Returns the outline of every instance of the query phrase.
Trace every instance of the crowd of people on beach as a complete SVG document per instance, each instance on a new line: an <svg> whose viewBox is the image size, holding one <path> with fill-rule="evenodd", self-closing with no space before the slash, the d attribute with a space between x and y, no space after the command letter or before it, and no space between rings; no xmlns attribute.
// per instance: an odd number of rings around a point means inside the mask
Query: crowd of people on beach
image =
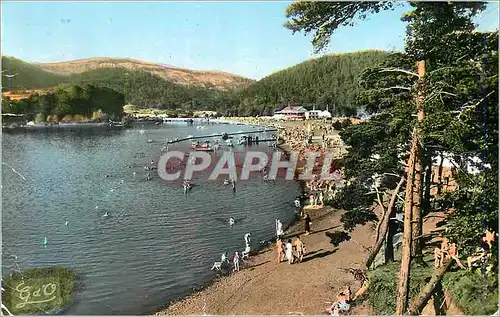
<svg viewBox="0 0 500 317"><path fill-rule="evenodd" d="M280 135L287 143L290 147L290 151L298 153L299 166L306 166L308 152L321 153L315 163L312 172L315 178L305 181L306 195L309 199L309 205L316 206L322 206L327 201L332 200L335 194L336 186L336 182L340 181L343 177L341 171L334 166L330 166L329 172L334 174L333 179L327 180L319 180L323 167L322 163L325 155L333 150L338 150L340 155L341 151L340 140L333 138L326 137L326 133L331 133L333 130L332 123L321 121L310 124L306 130L303 126L284 129ZM312 138L316 130L322 131L322 144L312 144Z"/></svg>
<svg viewBox="0 0 500 317"><path fill-rule="evenodd" d="M336 166L331 166L329 172L334 174L333 179L325 180L319 179L322 171L323 158L328 152L332 152L340 157L344 150L342 147L342 142L338 136L333 134L334 128L331 121L315 121L302 125L280 129L279 135L286 143L289 147L289 151L293 151L299 155L300 166L305 166L308 152L320 152L320 157L315 163L313 170L314 179L304 181L305 189L304 198L297 198L294 206L300 209L300 214L304 221L304 229L305 233L294 238L285 238L281 223L278 219L276 224L277 236L276 245L277 259L278 263L286 262L289 264L297 264L301 263L307 254L303 236L310 234L312 222L310 217L303 207L302 201L306 198L310 207L318 206L322 206L328 201L333 199L336 193L337 184L341 183L344 176L341 170L336 168ZM325 309L330 315L335 316L348 313L350 309L351 291L347 285L346 288L337 294L336 299L332 302L328 302L329 306ZM280 125L276 123L269 122L266 124L275 125ZM315 136L321 136L321 138L315 138Z"/></svg>

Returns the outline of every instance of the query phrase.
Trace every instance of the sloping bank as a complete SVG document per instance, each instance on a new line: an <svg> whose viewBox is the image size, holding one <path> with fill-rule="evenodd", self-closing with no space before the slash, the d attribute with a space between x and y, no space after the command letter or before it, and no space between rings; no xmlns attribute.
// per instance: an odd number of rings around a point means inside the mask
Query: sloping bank
<svg viewBox="0 0 500 317"><path fill-rule="evenodd" d="M480 270L469 271L460 269L446 273L442 282L443 287L438 289L422 311L422 315L490 315L498 311L498 288L492 276L482 277ZM368 273L370 280L370 286L366 296L376 314L383 315L390 315L394 313L395 307L397 283L400 263L394 262L382 266ZM412 263L409 293L409 298L414 298L428 281L434 270L432 263L427 266Z"/></svg>
<svg viewBox="0 0 500 317"><path fill-rule="evenodd" d="M302 263L292 264L278 262L275 246L266 248L248 260L241 271L220 278L206 288L171 304L168 308L156 313L156 315L224 315L228 314L243 315L279 315L298 314L311 315L324 314L327 306L326 302L332 301L340 290L349 285L356 291L359 287L359 282L355 281L353 276L345 272L344 269L361 266L366 255L364 248L372 244L374 232L370 225L360 226L353 231L351 240L335 248L325 233L341 229L340 218L343 213L326 207L318 209L307 209L313 221L313 234L300 236L306 245L307 252ZM286 235L292 239L303 232L303 223L299 222L288 229ZM354 314L372 314L371 309L362 305L355 308Z"/></svg>

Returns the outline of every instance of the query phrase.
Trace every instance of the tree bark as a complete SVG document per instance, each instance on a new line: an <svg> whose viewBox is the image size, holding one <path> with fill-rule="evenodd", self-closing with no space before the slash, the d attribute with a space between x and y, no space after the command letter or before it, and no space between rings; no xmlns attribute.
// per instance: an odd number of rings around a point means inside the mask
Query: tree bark
<svg viewBox="0 0 500 317"><path fill-rule="evenodd" d="M385 256L385 264L389 263L390 262L394 262L394 253L393 238L396 232L397 226L398 225L393 222L389 222L388 230L387 235L386 241ZM395 214L394 211L391 216Z"/></svg>
<svg viewBox="0 0 500 317"><path fill-rule="evenodd" d="M431 189L433 184L432 173L433 172L432 167L433 167L432 156L433 152L431 151L426 152L428 151L425 148L425 163L426 169L425 169L423 201L424 201L422 208L422 216L424 217L430 213L431 207L430 201L431 199Z"/></svg>
<svg viewBox="0 0 500 317"><path fill-rule="evenodd" d="M385 212L384 217L381 221L381 233L373 249L367 259L365 263L366 268L370 267L384 242L387 232L388 226L389 228L390 217L394 205L397 198L397 195L401 187L405 180L406 179L402 177L400 181L394 190L391 199Z"/></svg>
<svg viewBox="0 0 500 317"><path fill-rule="evenodd" d="M412 228L413 236L420 238L412 239L412 256L420 258L422 257L422 239L419 237L422 235L422 214L421 210L422 196L422 138L421 128L417 125L420 123L424 120L424 109L423 107L425 99L424 81L425 69L425 61L420 61L416 63L419 77L417 81L417 95L416 99L417 113L417 124L416 136L418 140L415 156L415 172L413 192Z"/></svg>
<svg viewBox="0 0 500 317"><path fill-rule="evenodd" d="M405 311L407 299L409 274L411 250L411 242L412 238L411 229L413 192L412 194L413 186L413 177L415 156L418 140L415 136L416 131L414 130L411 147L410 156L408 162L407 181L405 194L404 213L404 229L402 245L402 254L396 302L396 315L402 315Z"/></svg>
<svg viewBox="0 0 500 317"><path fill-rule="evenodd" d="M410 307L409 312L410 315L417 315L421 313L421 311L434 292L434 291L439 284L444 275L451 266L453 259L451 259L441 267L436 270L431 279L426 285L420 293L413 301Z"/></svg>
<svg viewBox="0 0 500 317"><path fill-rule="evenodd" d="M404 212L404 229L402 245L402 255L396 302L396 315L403 315L406 310L407 303L411 256L412 238L412 214L414 207L413 199L416 198L413 192L415 184L414 179L415 165L416 161L421 164L419 157L419 144L420 140L418 124L413 131L410 153L407 166L407 179L405 195ZM418 121L423 121L423 75L425 71L425 62L420 60L417 64L419 77L417 83L417 96L416 100ZM420 201L418 201L418 207L420 207Z"/></svg>
<svg viewBox="0 0 500 317"><path fill-rule="evenodd" d="M380 198L380 195L377 189L377 200L379 204L382 209L383 213L382 215L382 219L378 222L376 230L377 233L375 241L378 241L380 237L380 231L383 221L386 217L386 212L387 214L388 210L387 208L386 210Z"/></svg>

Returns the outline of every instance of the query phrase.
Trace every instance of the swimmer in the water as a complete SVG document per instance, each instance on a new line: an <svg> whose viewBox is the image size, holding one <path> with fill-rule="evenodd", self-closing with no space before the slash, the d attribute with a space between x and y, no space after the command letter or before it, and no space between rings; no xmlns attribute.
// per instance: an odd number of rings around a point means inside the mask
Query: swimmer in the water
<svg viewBox="0 0 500 317"><path fill-rule="evenodd" d="M234 225L235 221L232 217L230 218L229 219L229 224L230 226Z"/></svg>
<svg viewBox="0 0 500 317"><path fill-rule="evenodd" d="M152 180L151 179L151 175L149 172L147 175L146 181Z"/></svg>
<svg viewBox="0 0 500 317"><path fill-rule="evenodd" d="M108 213L106 211L105 214L104 213L103 217L108 217Z"/></svg>

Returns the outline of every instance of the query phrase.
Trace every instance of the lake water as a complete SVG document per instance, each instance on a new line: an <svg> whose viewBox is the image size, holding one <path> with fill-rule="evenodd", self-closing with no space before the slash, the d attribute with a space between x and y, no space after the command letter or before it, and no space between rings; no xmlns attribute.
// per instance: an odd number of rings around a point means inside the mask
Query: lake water
<svg viewBox="0 0 500 317"><path fill-rule="evenodd" d="M3 161L16 169L26 180L6 166L2 164L2 272L4 277L18 268L23 269L61 265L74 269L81 281L81 285L74 295L74 302L64 314L149 314L174 299L211 280L216 275L210 269L214 261L218 261L223 252L231 253L244 250L244 233L252 232L252 246L257 248L260 240L271 239L275 233L275 219L279 217L285 225L294 218L293 200L299 193L298 183L282 181L267 183L259 179L238 182L236 194L220 181L210 181L200 177L194 181L197 186L188 195L184 195L181 185L168 184L153 171L151 181L145 181L146 173L143 168L152 158L157 162L164 139L191 135L256 130L256 127L229 125L208 125L203 129L180 124L157 125L145 124L127 130L111 131L88 129L50 133L3 134L2 155ZM230 228L226 221L230 217L244 219ZM168 147L186 150L190 145L190 141ZM265 143L252 148L267 151L272 151ZM243 146L235 146L234 151L239 152L244 150ZM45 236L49 244L42 245Z"/></svg>

